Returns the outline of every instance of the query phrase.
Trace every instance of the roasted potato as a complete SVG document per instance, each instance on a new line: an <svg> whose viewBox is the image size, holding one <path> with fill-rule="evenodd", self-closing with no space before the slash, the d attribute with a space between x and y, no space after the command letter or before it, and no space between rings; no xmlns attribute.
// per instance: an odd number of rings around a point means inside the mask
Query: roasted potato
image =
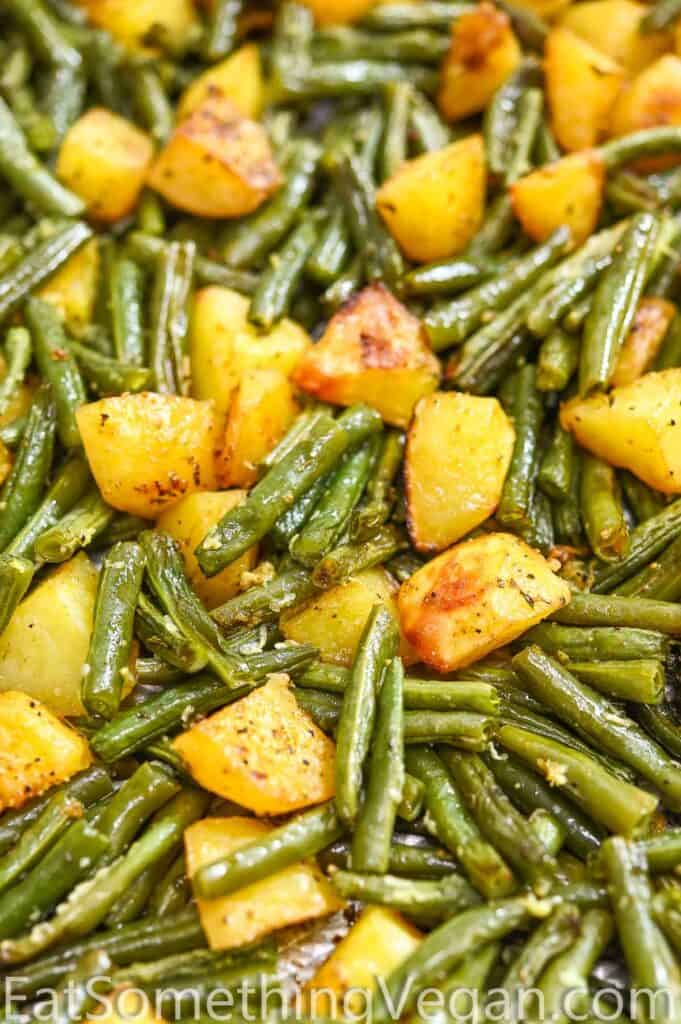
<svg viewBox="0 0 681 1024"><path fill-rule="evenodd" d="M9 475L13 464L13 457L11 451L4 443L0 441L0 485L2 485Z"/></svg>
<svg viewBox="0 0 681 1024"><path fill-rule="evenodd" d="M553 28L546 41L545 60L546 87L553 131L559 144L569 152L593 147L607 135L611 112L624 80L624 69L609 57L599 52L589 43L565 28ZM575 116L576 108L580 113Z"/></svg>
<svg viewBox="0 0 681 1024"><path fill-rule="evenodd" d="M564 427L572 432L581 445L614 466L628 469L651 487L667 494L681 494L681 369L675 368L646 374L627 386L617 387L608 394L596 394L587 398L576 397L564 404L561 410L561 421Z"/></svg>
<svg viewBox="0 0 681 1024"><path fill-rule="evenodd" d="M342 24L350 23L358 20L376 5L376 0L303 0L304 4L314 13L315 20L319 25Z"/></svg>
<svg viewBox="0 0 681 1024"><path fill-rule="evenodd" d="M587 150L572 154L529 173L515 183L510 189L514 212L527 234L537 241L543 241L562 225L569 225L575 245L582 244L594 230L600 214L605 180L605 166L597 151Z"/></svg>
<svg viewBox="0 0 681 1024"><path fill-rule="evenodd" d="M116 509L153 519L165 508L194 491L215 489L215 454L218 438L216 418L212 403L171 395L144 392L106 398L81 406L75 414L90 467L105 500Z"/></svg>
<svg viewBox="0 0 681 1024"><path fill-rule="evenodd" d="M611 120L611 135L620 136L660 125L681 125L681 58L673 55L665 55L639 73L623 90L613 108ZM666 168L678 162L679 158L674 155L643 159L635 163L636 168L646 172Z"/></svg>
<svg viewBox="0 0 681 1024"><path fill-rule="evenodd" d="M109 32L116 39L129 49L151 55L161 53L161 47L180 53L185 49L187 41L196 35L199 25L192 0L103 0L76 0L86 11L92 24Z"/></svg>
<svg viewBox="0 0 681 1024"><path fill-rule="evenodd" d="M252 369L244 372L237 388L229 411L226 428L218 460L218 476L220 485L224 487L250 487L258 480L258 467L264 457L283 437L298 411L291 383L286 375L277 369Z"/></svg>
<svg viewBox="0 0 681 1024"><path fill-rule="evenodd" d="M213 400L218 414L224 416L228 411L235 391L246 371L258 369L277 370L290 377L311 344L311 339L305 330L292 320L283 319L267 333L260 333L248 320L249 299L236 292L222 287L212 286L198 290L195 296L190 341L193 392L196 398Z"/></svg>
<svg viewBox="0 0 681 1024"><path fill-rule="evenodd" d="M585 2L569 4L559 23L587 41L600 52L608 56L624 68L628 74L636 74L672 46L669 33L644 33L639 30L640 21L649 11L648 5L634 0L585 0Z"/></svg>
<svg viewBox="0 0 681 1024"><path fill-rule="evenodd" d="M528 10L534 13L544 20L549 21L553 20L570 5L571 0L519 0L517 6Z"/></svg>
<svg viewBox="0 0 681 1024"><path fill-rule="evenodd" d="M286 675L271 675L266 685L197 723L173 741L173 748L180 754L192 776L205 788L250 809L259 815L278 815L323 802L334 795L335 744L315 724L307 713L298 705Z"/></svg>
<svg viewBox="0 0 681 1024"><path fill-rule="evenodd" d="M39 700L60 716L79 715L84 713L81 697L82 672L86 661L93 621L98 577L97 571L85 554L81 553L59 567L38 584L18 606L5 630L0 636L0 691L19 689L28 695Z"/></svg>
<svg viewBox="0 0 681 1024"><path fill-rule="evenodd" d="M10 808L16 808L87 767L92 761L87 741L77 732L63 723L46 707L33 697L17 690L8 690L0 694L0 812Z"/></svg>
<svg viewBox="0 0 681 1024"><path fill-rule="evenodd" d="M538 552L513 535L504 533L490 533L458 544L426 564L401 586L398 601L402 630L422 661L441 672L449 672L469 665L510 642L569 601L570 589L567 583L554 574L550 565Z"/></svg>
<svg viewBox="0 0 681 1024"><path fill-rule="evenodd" d="M272 153L266 131L259 123L243 116L233 102L220 94L210 92L199 107L177 125L171 137L148 171L148 184L157 191L172 205L195 215L214 218L236 218L252 212L281 185L282 177Z"/></svg>
<svg viewBox="0 0 681 1024"><path fill-rule="evenodd" d="M79 335L92 320L98 285L100 269L99 245L95 238L83 245L42 287L36 294L56 306L64 320L66 326L72 333Z"/></svg>
<svg viewBox="0 0 681 1024"><path fill-rule="evenodd" d="M381 284L374 284L365 288L351 299L333 316L319 342L307 350L294 374L294 380L301 389L325 401L343 405L365 402L378 410L386 422L406 428L417 400L437 388L440 372L439 362L430 350L423 325Z"/></svg>
<svg viewBox="0 0 681 1024"><path fill-rule="evenodd" d="M211 949L228 949L253 943L275 930L328 914L341 908L342 904L333 887L314 860L300 862L225 897L212 900L198 899L197 903L202 925ZM207 818L191 825L184 831L187 871L190 878L202 867L230 854L235 850L262 839L272 831L272 826L251 818L235 817Z"/></svg>
<svg viewBox="0 0 681 1024"><path fill-rule="evenodd" d="M484 144L480 135L475 134L455 142L441 150L429 153L405 162L393 176L381 186L376 195L377 208L393 236L409 259L418 262L431 262L447 258L462 250L479 228L484 213L486 180Z"/></svg>
<svg viewBox="0 0 681 1024"><path fill-rule="evenodd" d="M193 80L183 93L178 104L177 113L178 120L182 121L195 111L213 93L220 95L231 101L244 117L257 120L261 113L265 98L265 86L259 48L254 44L248 43L224 60L213 66Z"/></svg>
<svg viewBox="0 0 681 1024"><path fill-rule="evenodd" d="M639 304L633 324L618 357L612 381L613 385L617 387L630 384L644 373L652 364L660 348L676 312L674 304L665 299L651 296L643 298Z"/></svg>
<svg viewBox="0 0 681 1024"><path fill-rule="evenodd" d="M489 2L482 2L473 10L462 15L453 22L451 45L442 67L438 103L443 116L451 121L463 119L483 110L499 87L516 67L521 55L520 46L506 14Z"/></svg>
<svg viewBox="0 0 681 1024"><path fill-rule="evenodd" d="M105 223L113 223L130 214L138 202L153 156L153 146L149 137L132 123L105 108L92 108L82 115L68 131L59 150L56 168L58 178L86 202L89 215L94 220Z"/></svg>
<svg viewBox="0 0 681 1024"><path fill-rule="evenodd" d="M186 496L161 513L157 522L158 528L168 533L180 544L189 580L199 596L209 609L217 607L239 592L243 574L252 570L257 562L257 545L213 577L206 577L199 567L194 553L195 549L214 525L231 509L245 499L246 492L238 489L217 492L211 491L198 492Z"/></svg>
<svg viewBox="0 0 681 1024"><path fill-rule="evenodd" d="M493 514L498 504L514 446L515 436L514 428L497 400L452 392L437 392L418 402L408 433L405 466L405 482L410 536L415 547L427 553L442 550L458 540Z"/></svg>

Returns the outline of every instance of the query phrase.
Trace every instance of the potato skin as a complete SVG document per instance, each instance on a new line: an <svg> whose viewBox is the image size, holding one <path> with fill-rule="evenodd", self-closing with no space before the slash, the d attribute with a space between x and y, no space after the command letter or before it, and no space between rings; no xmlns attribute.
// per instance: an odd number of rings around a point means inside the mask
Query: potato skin
<svg viewBox="0 0 681 1024"><path fill-rule="evenodd" d="M484 110L494 93L514 69L520 59L521 50L508 16L490 3L483 2L470 12L465 13L453 23L450 49L443 62L438 103L443 116L451 121L463 119Z"/></svg>
<svg viewBox="0 0 681 1024"><path fill-rule="evenodd" d="M122 44L134 51L153 55L162 52L153 41L154 32L161 32L166 43L175 51L181 51L198 23L192 0L106 0L77 0L87 10L88 16L93 25L108 31Z"/></svg>
<svg viewBox="0 0 681 1024"><path fill-rule="evenodd" d="M248 43L224 60L210 68L194 80L185 90L180 98L177 109L177 120L182 121L200 107L211 94L220 95L231 101L244 117L258 119L265 101L265 86L259 48L254 44Z"/></svg>
<svg viewBox="0 0 681 1024"><path fill-rule="evenodd" d="M166 507L193 491L215 489L215 453L218 435L216 419L212 403L171 395L143 392L107 398L79 407L76 416L89 464L104 499L116 509L147 518L155 518Z"/></svg>
<svg viewBox="0 0 681 1024"><path fill-rule="evenodd" d="M320 340L307 350L294 375L294 381L301 389L323 400L345 406L364 401L376 409L387 423L406 428L417 400L436 389L440 375L440 364L430 349L423 325L381 284L372 284L356 294L333 316Z"/></svg>
<svg viewBox="0 0 681 1024"><path fill-rule="evenodd" d="M605 166L597 151L586 150L568 156L527 174L512 185L511 196L514 212L527 234L537 241L544 241L560 226L567 225L571 230L575 245L580 245L591 235L597 223L601 209L605 179Z"/></svg>
<svg viewBox="0 0 681 1024"><path fill-rule="evenodd" d="M676 313L675 304L663 298L649 296L643 298L639 304L632 326L617 359L612 381L614 387L624 386L632 383L642 375L652 364L663 342L668 329Z"/></svg>
<svg viewBox="0 0 681 1024"><path fill-rule="evenodd" d="M623 89L613 108L611 120L611 135L616 137L661 125L681 125L681 58L668 53L643 70ZM678 156L663 156L635 161L635 168L646 173L672 166L679 162Z"/></svg>
<svg viewBox="0 0 681 1024"><path fill-rule="evenodd" d="M570 4L561 17L560 24L587 41L599 51L608 56L622 66L628 74L635 74L651 63L671 46L669 32L643 33L639 30L640 21L649 11L648 5L634 0L584 0L584 2Z"/></svg>
<svg viewBox="0 0 681 1024"><path fill-rule="evenodd" d="M405 162L398 170L377 192L376 203L383 220L407 257L416 262L431 262L448 258L463 249L479 228L484 213L486 182L484 143L478 133L453 143L441 150L423 155Z"/></svg>
<svg viewBox="0 0 681 1024"><path fill-rule="evenodd" d="M507 644L570 600L569 585L557 576L542 555L511 534L490 533L456 545L426 564L402 585L398 598L402 629L421 660L440 672L450 672L474 663L492 651Z"/></svg>

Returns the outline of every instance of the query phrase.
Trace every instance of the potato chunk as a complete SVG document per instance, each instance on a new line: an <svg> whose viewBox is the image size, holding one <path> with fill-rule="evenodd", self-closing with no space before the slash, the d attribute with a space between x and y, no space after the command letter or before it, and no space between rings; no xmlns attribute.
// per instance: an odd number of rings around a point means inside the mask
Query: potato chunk
<svg viewBox="0 0 681 1024"><path fill-rule="evenodd" d="M568 584L556 576L543 556L512 534L495 533L478 537L451 548L421 568L401 587L398 600L402 626L406 636L424 662L441 672L449 672L473 663L492 651L507 644L569 601L570 591Z"/></svg>
<svg viewBox="0 0 681 1024"><path fill-rule="evenodd" d="M88 743L81 735L63 723L36 699L16 689L0 693L0 812L10 808L16 808L87 767L92 761Z"/></svg>
<svg viewBox="0 0 681 1024"><path fill-rule="evenodd" d="M307 350L294 375L295 382L303 390L325 401L346 406L361 401L373 406L387 423L406 428L417 400L437 388L440 372L439 362L430 349L423 325L381 284L374 284L365 288L346 303L332 318L319 342Z"/></svg>
<svg viewBox="0 0 681 1024"><path fill-rule="evenodd" d="M561 409L561 423L573 433L581 445L615 466L628 469L651 487L667 494L681 493L681 369L674 368L644 375L627 386L617 387L608 394L597 394L585 399L577 397L566 403Z"/></svg>
<svg viewBox="0 0 681 1024"><path fill-rule="evenodd" d="M314 12L316 22L320 25L345 24L356 21L366 14L376 4L376 0L303 0L304 4Z"/></svg>
<svg viewBox="0 0 681 1024"><path fill-rule="evenodd" d="M182 121L200 107L211 94L221 95L230 100L243 116L255 120L259 118L264 102L265 87L259 49L255 44L250 43L245 45L221 62L211 67L192 82L183 93L178 104L177 115L178 120Z"/></svg>
<svg viewBox="0 0 681 1024"><path fill-rule="evenodd" d="M98 240L92 239L75 252L36 294L57 307L68 329L77 335L92 322L99 278L100 264Z"/></svg>
<svg viewBox="0 0 681 1024"><path fill-rule="evenodd" d="M681 58L670 54L659 58L656 62L643 70L623 90L613 108L611 122L611 135L622 136L640 130L662 125L681 125ZM678 156L665 156L637 161L635 166L642 171L653 171L678 163Z"/></svg>
<svg viewBox="0 0 681 1024"><path fill-rule="evenodd" d="M640 302L631 328L618 357L612 381L613 385L617 387L630 384L644 373L652 364L660 348L671 323L676 313L676 309L673 303L661 298L651 296L643 298Z"/></svg>
<svg viewBox="0 0 681 1024"><path fill-rule="evenodd" d="M280 441L299 410L290 381L279 369L253 369L244 372L230 408L223 443L218 462L219 485L226 487L250 487L258 480L258 465L267 454Z"/></svg>
<svg viewBox="0 0 681 1024"><path fill-rule="evenodd" d="M471 11L464 14L453 22L450 50L443 62L438 100L443 116L452 121L463 119L484 110L494 94L514 69L522 54L508 16L490 3L484 2Z"/></svg>
<svg viewBox="0 0 681 1024"><path fill-rule="evenodd" d="M112 223L131 213L137 204L153 155L153 146L149 137L132 123L105 108L92 108L85 113L69 130L60 147L56 169L58 178L85 201L90 217L104 223Z"/></svg>
<svg viewBox="0 0 681 1024"><path fill-rule="evenodd" d="M515 437L513 426L497 400L452 392L438 392L418 402L408 435L405 468L405 479L408 508L408 523L412 542L421 551L433 552L446 548L488 518L497 507L512 454Z"/></svg>
<svg viewBox="0 0 681 1024"><path fill-rule="evenodd" d="M54 571L35 587L16 609L7 627L0 637L0 691L18 689L44 703L53 711L62 716L84 714L81 698L82 669L86 661L92 627L97 586L97 570L84 553L79 553Z"/></svg>
<svg viewBox="0 0 681 1024"><path fill-rule="evenodd" d="M245 887L225 897L213 900L197 899L201 922L211 949L229 949L257 941L274 930L331 913L341 908L342 904L331 884L314 861L301 862L269 876L262 881ZM247 817L207 818L194 823L185 832L185 842L187 869L190 878L203 866L210 864L240 848L265 837L272 831L272 826Z"/></svg>
<svg viewBox="0 0 681 1024"><path fill-rule="evenodd" d="M378 978L384 978L417 949L423 935L399 914L391 909L380 907L370 907L363 910L359 918L331 955L305 987L310 1016L357 1019L366 1010L363 993L374 991Z"/></svg>
<svg viewBox="0 0 681 1024"><path fill-rule="evenodd" d="M0 485L2 485L9 475L11 471L13 463L13 457L11 451L4 443L0 441Z"/></svg>
<svg viewBox="0 0 681 1024"><path fill-rule="evenodd" d="M288 676L271 675L267 684L196 724L174 740L173 746L184 759L192 776L205 788L242 805L261 815L278 815L322 802L334 796L334 769L335 745L315 724L310 717L298 704L289 686Z"/></svg>
<svg viewBox="0 0 681 1024"><path fill-rule="evenodd" d="M160 53L161 46L180 53L199 26L192 0L104 0L79 0L80 4L85 7L92 24L109 32L121 43L132 50L150 54Z"/></svg>
<svg viewBox="0 0 681 1024"><path fill-rule="evenodd" d="M592 234L600 215L605 177L604 163L596 151L586 150L568 156L531 172L516 182L510 189L514 212L527 234L537 241L545 241L559 226L566 225L570 228L575 244L580 245Z"/></svg>
<svg viewBox="0 0 681 1024"><path fill-rule="evenodd" d="M624 78L624 68L567 29L554 28L546 41L546 57L545 66L547 95L551 113L552 127L557 140L564 149L572 151L593 147L607 135L610 115ZM574 116L576 107L579 111L579 117Z"/></svg>
<svg viewBox="0 0 681 1024"><path fill-rule="evenodd" d="M80 407L77 411L77 420L90 467L105 500L116 509L151 519L185 495L195 491L215 489L214 455L217 439L216 420L212 403L176 396L144 392L106 398Z"/></svg>
<svg viewBox="0 0 681 1024"><path fill-rule="evenodd" d="M235 489L220 492L206 491L187 495L162 513L157 522L158 528L168 533L180 544L189 580L199 596L209 609L215 608L239 592L242 575L254 568L257 560L257 546L252 548L216 575L209 578L204 575L198 565L194 552L209 530L214 525L232 508L243 501L246 495L244 490Z"/></svg>
<svg viewBox="0 0 681 1024"><path fill-rule="evenodd" d="M281 185L282 177L272 153L266 131L259 123L242 116L237 106L224 96L212 93L189 116L178 124L173 134L149 170L148 183L173 205L195 215L216 218L235 218L252 212Z"/></svg>
<svg viewBox="0 0 681 1024"><path fill-rule="evenodd" d="M480 135L475 134L455 142L441 150L423 155L408 161L377 191L376 206L392 234L407 257L418 262L429 262L445 259L462 250L479 228L484 212L486 181L484 144Z"/></svg>
<svg viewBox="0 0 681 1024"><path fill-rule="evenodd" d="M639 28L640 21L649 11L648 5L634 0L587 0L583 2L570 4L560 19L560 24L580 36L602 53L610 57L624 68L630 74L635 74L651 63L670 46L670 38L668 33L642 33Z"/></svg>
<svg viewBox="0 0 681 1024"><path fill-rule="evenodd" d="M244 373L249 370L259 369L278 370L288 377L292 374L312 341L305 330L292 320L283 319L267 333L261 333L247 320L249 300L237 292L217 286L210 286L199 290L195 296L191 330L191 357L193 392L196 399L213 399L217 413L223 416L228 411L235 391Z"/></svg>

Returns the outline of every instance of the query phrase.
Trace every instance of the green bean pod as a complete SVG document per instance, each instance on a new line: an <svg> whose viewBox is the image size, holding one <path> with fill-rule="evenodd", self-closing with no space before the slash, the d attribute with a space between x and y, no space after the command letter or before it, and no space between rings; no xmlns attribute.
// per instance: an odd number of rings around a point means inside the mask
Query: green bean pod
<svg viewBox="0 0 681 1024"><path fill-rule="evenodd" d="M76 417L76 410L86 402L85 387L56 310L49 302L36 298L30 298L26 305L26 317L34 339L35 358L40 372L52 388L57 413L57 430L61 443L67 448L79 447L82 443Z"/></svg>
<svg viewBox="0 0 681 1024"><path fill-rule="evenodd" d="M43 385L37 393L29 411L27 424L10 474L0 492L0 505L3 513L0 525L0 550L6 549L29 520L39 506L46 478L51 467L56 425L56 410L49 385ZM24 552L11 551L12 555Z"/></svg>

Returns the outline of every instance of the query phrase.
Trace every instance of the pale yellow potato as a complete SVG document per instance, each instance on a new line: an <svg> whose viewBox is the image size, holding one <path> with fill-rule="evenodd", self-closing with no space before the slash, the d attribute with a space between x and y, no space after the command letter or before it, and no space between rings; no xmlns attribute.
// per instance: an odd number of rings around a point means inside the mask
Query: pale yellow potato
<svg viewBox="0 0 681 1024"><path fill-rule="evenodd" d="M608 394L596 394L587 398L576 397L564 404L561 410L561 424L574 434L581 445L614 466L628 469L651 487L669 495L681 493L681 369L673 368L658 372L647 373L629 385L615 388Z"/></svg>
<svg viewBox="0 0 681 1024"><path fill-rule="evenodd" d="M161 513L157 521L158 528L170 534L180 545L189 580L204 604L211 610L239 593L243 574L252 570L256 565L258 553L257 544L213 577L206 577L199 567L194 551L212 527L229 511L244 500L247 493L243 490L236 490L198 492L185 497Z"/></svg>
<svg viewBox="0 0 681 1024"><path fill-rule="evenodd" d="M366 14L376 4L377 0L303 0L304 4L311 9L315 16L315 20L319 25L342 24L347 24L358 20Z"/></svg>
<svg viewBox="0 0 681 1024"><path fill-rule="evenodd" d="M192 777L206 789L250 809L259 815L279 815L324 802L334 795L335 744L316 725L307 712L300 707L290 687L288 675L270 675L266 684L197 723L174 739L173 747L182 757Z"/></svg>
<svg viewBox="0 0 681 1024"><path fill-rule="evenodd" d="M87 656L92 628L98 576L97 571L83 552L61 565L43 580L20 602L4 632L0 636L0 691L19 689L43 703L60 716L84 714L81 698L82 675Z"/></svg>
<svg viewBox="0 0 681 1024"><path fill-rule="evenodd" d="M77 410L76 417L89 465L104 499L116 509L147 518L154 518L185 495L198 491L215 489L215 452L218 436L216 417L212 403L171 395L143 392L106 398L82 406Z"/></svg>
<svg viewBox="0 0 681 1024"><path fill-rule="evenodd" d="M639 377L650 367L659 351L676 312L674 303L659 297L647 296L640 301L632 326L618 356L612 380L613 386L617 387L630 384Z"/></svg>
<svg viewBox="0 0 681 1024"><path fill-rule="evenodd" d="M616 138L641 130L664 125L681 125L681 58L669 54L663 56L639 73L622 91L612 110L610 134ZM635 162L635 168L646 173L666 168L679 162L679 157L672 155L642 159Z"/></svg>
<svg viewBox="0 0 681 1024"><path fill-rule="evenodd" d="M327 915L341 908L342 904L333 887L314 860L305 860L236 891L225 897L212 900L198 899L197 903L202 925L211 949L229 949L257 941L275 930L304 921ZM208 818L190 825L184 835L188 876L192 877L203 866L208 865L251 843L261 840L272 831L272 826L250 818L249 817Z"/></svg>
<svg viewBox="0 0 681 1024"><path fill-rule="evenodd" d="M0 693L0 811L20 807L28 801L89 766L92 760L87 740L72 728L62 722L48 708L35 698L15 689Z"/></svg>
<svg viewBox="0 0 681 1024"><path fill-rule="evenodd" d="M104 108L91 108L72 125L62 142L57 159L56 171L58 179L85 201L90 218L103 223L112 223L130 214L138 202L153 155L153 146L150 137L127 120Z"/></svg>
<svg viewBox="0 0 681 1024"><path fill-rule="evenodd" d="M185 90L180 98L177 109L177 118L180 122L192 113L214 92L221 94L233 103L240 113L245 117L257 120L261 114L265 99L265 86L259 49L254 43L248 43L224 60L212 66L196 78Z"/></svg>
<svg viewBox="0 0 681 1024"><path fill-rule="evenodd" d="M376 198L377 207L385 223L407 257L415 262L432 262L448 258L463 249L478 230L484 214L486 187L485 152L481 134L474 134L451 144L443 149L408 160L378 190Z"/></svg>
<svg viewBox="0 0 681 1024"><path fill-rule="evenodd" d="M418 403L408 432L405 465L405 482L410 536L415 547L425 553L442 550L461 538L493 514L499 502L515 441L515 432L512 424L497 399L452 392L437 392Z"/></svg>
<svg viewBox="0 0 681 1024"><path fill-rule="evenodd" d="M381 284L372 284L356 294L333 316L320 340L307 350L294 374L295 383L304 391L324 401L347 406L361 401L375 408L387 423L406 428L417 400L438 388L441 366L430 349L422 323Z"/></svg>
<svg viewBox="0 0 681 1024"><path fill-rule="evenodd" d="M63 265L35 294L53 304L59 311L68 329L77 335L92 321L97 292L100 269L99 245L97 239L91 239L71 256Z"/></svg>
<svg viewBox="0 0 681 1024"><path fill-rule="evenodd" d="M398 599L402 630L422 661L441 672L448 672L470 665L510 642L569 601L570 589L567 583L557 576L541 554L512 534L490 533L461 543L449 549L422 567L401 587Z"/></svg>
<svg viewBox="0 0 681 1024"><path fill-rule="evenodd" d="M110 32L112 36L131 50L153 55L161 52L160 43L172 51L181 52L185 49L188 40L195 36L200 26L192 0L78 0L79 4L86 8L91 23Z"/></svg>
<svg viewBox="0 0 681 1024"><path fill-rule="evenodd" d="M559 227L566 225L570 228L574 243L580 246L592 233L600 217L605 179L605 168L603 160L596 150L587 150L572 154L530 172L512 185L511 196L514 213L529 236L537 241L544 241Z"/></svg>
<svg viewBox="0 0 681 1024"><path fill-rule="evenodd" d="M8 447L2 442L0 442L0 485L3 484L9 475L13 464L13 458L12 453Z"/></svg>
<svg viewBox="0 0 681 1024"><path fill-rule="evenodd" d="M305 330L292 320L284 318L268 332L260 333L248 320L249 299L235 291L217 286L209 286L196 291L192 318L190 344L193 394L197 399L213 399L217 413L222 417L228 412L235 390L246 371L257 369L278 370L289 378L312 342Z"/></svg>
<svg viewBox="0 0 681 1024"><path fill-rule="evenodd" d="M611 113L624 80L625 70L611 58L597 50L589 43L567 29L558 27L552 30L547 38L545 52L545 74L547 98L551 114L551 126L558 142L566 150L575 151L596 146L608 133Z"/></svg>
<svg viewBox="0 0 681 1024"><path fill-rule="evenodd" d="M550 22L557 18L570 4L572 0L518 0L517 6L529 10L544 20Z"/></svg>
<svg viewBox="0 0 681 1024"><path fill-rule="evenodd" d="M443 116L452 122L483 111L495 93L515 68L521 57L521 49L507 15L490 3L482 1L477 7L458 18L452 25L452 36L450 49L442 65L438 103Z"/></svg>
<svg viewBox="0 0 681 1024"><path fill-rule="evenodd" d="M175 207L199 216L214 218L236 218L252 212L282 184L282 176L272 153L268 136L262 125L242 115L235 103L212 90L191 114L180 122L149 170L147 183Z"/></svg>
<svg viewBox="0 0 681 1024"><path fill-rule="evenodd" d="M560 24L586 40L598 50L623 66L628 74L635 74L651 63L660 55L671 48L671 35L664 32L644 33L639 30L640 21L650 10L649 5L631 0L585 0L585 2L571 3L560 19Z"/></svg>

